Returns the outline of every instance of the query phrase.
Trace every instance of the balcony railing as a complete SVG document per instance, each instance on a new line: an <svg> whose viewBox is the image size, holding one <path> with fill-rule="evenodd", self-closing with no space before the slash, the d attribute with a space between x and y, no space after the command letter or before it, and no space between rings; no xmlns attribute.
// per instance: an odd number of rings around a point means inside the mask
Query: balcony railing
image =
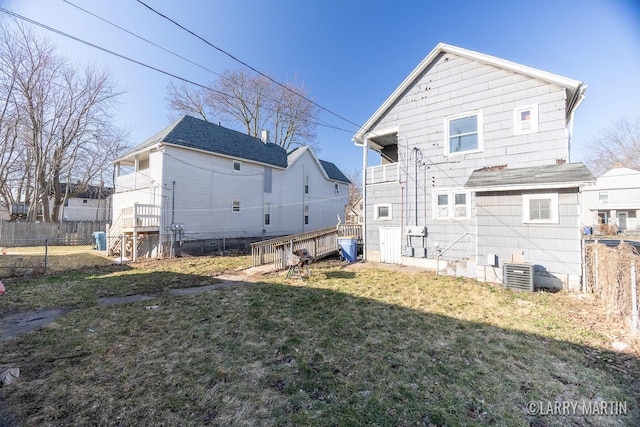
<svg viewBox="0 0 640 427"><path fill-rule="evenodd" d="M399 163L389 163L391 164L380 165L366 168L366 184L372 184L386 182L400 181L400 174Z"/></svg>
<svg viewBox="0 0 640 427"><path fill-rule="evenodd" d="M129 174L123 175L116 177L116 192L120 192L136 190L143 189L151 187L152 183L152 179L145 175L138 172L134 172Z"/></svg>
<svg viewBox="0 0 640 427"><path fill-rule="evenodd" d="M127 229L137 227L160 227L160 206L154 205L136 203L133 207L124 208L122 211L122 228Z"/></svg>

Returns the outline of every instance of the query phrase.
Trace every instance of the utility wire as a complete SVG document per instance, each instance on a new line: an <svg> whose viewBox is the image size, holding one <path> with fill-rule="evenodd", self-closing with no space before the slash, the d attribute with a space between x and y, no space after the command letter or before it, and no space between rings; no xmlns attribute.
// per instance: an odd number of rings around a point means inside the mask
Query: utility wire
<svg viewBox="0 0 640 427"><path fill-rule="evenodd" d="M1 7L0 11L19 19L65 37L102 51L141 66L203 89L219 94L223 96L227 96L227 94L196 82L142 62L87 41L64 32ZM126 30L114 24L113 25L133 35L183 59L218 76L222 77L217 73L188 59L176 54ZM317 125L342 131L350 134L352 131L335 126L322 121L313 121L312 123ZM74 6L72 3L66 2Z"/></svg>
<svg viewBox="0 0 640 427"><path fill-rule="evenodd" d="M183 30L204 42L206 44L222 53L260 75L286 90L312 104L324 111L350 124L355 126L359 129L362 129L362 126L357 124L310 99L303 95L282 84L266 74L260 71L221 48L213 44L201 36L190 30L169 17L154 9L141 0L136 1L156 14L169 21Z"/></svg>

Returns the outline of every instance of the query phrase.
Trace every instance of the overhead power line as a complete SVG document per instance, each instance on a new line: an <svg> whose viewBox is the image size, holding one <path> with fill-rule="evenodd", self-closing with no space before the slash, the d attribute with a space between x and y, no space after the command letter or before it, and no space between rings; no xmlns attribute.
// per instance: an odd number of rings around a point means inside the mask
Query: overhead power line
<svg viewBox="0 0 640 427"><path fill-rule="evenodd" d="M0 7L0 11L36 26L70 39L115 56L130 62L152 70L195 86L221 95L226 96L226 94L210 87L196 82L178 75L153 66L116 52L67 33L4 8ZM351 131L320 121L314 121L317 125L350 133ZM176 54L180 58L215 74L218 74L188 59ZM121 28L121 29L158 47L170 53L174 53L161 47L154 43L149 41L126 30Z"/></svg>
<svg viewBox="0 0 640 427"><path fill-rule="evenodd" d="M305 96L295 91L245 62L236 57L230 53L208 41L208 40L185 27L171 18L154 9L141 0L136 0L141 4L156 14L167 20L202 41L206 44L227 56L277 85L321 109L322 110L362 130L362 126L321 105Z"/></svg>

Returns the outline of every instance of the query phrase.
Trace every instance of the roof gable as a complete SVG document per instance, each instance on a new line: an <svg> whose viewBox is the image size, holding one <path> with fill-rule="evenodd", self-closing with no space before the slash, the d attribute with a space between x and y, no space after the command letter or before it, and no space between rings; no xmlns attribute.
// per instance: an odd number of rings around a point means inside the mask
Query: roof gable
<svg viewBox="0 0 640 427"><path fill-rule="evenodd" d="M344 174L334 163L318 159L311 147L307 146L303 146L295 148L288 153L288 164L291 165L297 161L307 151L321 170L327 179L343 182L347 184L351 183L349 179Z"/></svg>
<svg viewBox="0 0 640 427"><path fill-rule="evenodd" d="M119 160L161 143L206 151L221 155L270 165L283 168L287 168L287 152L277 144L269 143L264 143L259 139L246 134L189 116L184 116L147 140L137 146L118 159Z"/></svg>
<svg viewBox="0 0 640 427"><path fill-rule="evenodd" d="M439 43L409 75L368 120L353 138L357 144L361 144L364 137L387 112L420 77L442 54L449 53L476 61L552 83L564 87L567 92L566 116L569 117L581 101L587 86L578 81L495 57L442 43Z"/></svg>

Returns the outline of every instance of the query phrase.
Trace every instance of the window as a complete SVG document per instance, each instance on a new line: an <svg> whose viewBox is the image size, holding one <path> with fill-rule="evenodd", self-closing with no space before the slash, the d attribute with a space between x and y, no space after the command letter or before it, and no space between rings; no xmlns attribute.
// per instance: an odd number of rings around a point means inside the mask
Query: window
<svg viewBox="0 0 640 427"><path fill-rule="evenodd" d="M270 216L271 218L271 204L270 202L266 202L264 206L264 225L266 226L271 225Z"/></svg>
<svg viewBox="0 0 640 427"><path fill-rule="evenodd" d="M538 131L538 105L532 105L516 108L514 111L514 120L515 128L514 130L516 135L531 133L534 133Z"/></svg>
<svg viewBox="0 0 640 427"><path fill-rule="evenodd" d="M447 118L445 118L446 137L445 148L445 154L455 154L459 153L481 151L482 149L482 118L480 112L472 112Z"/></svg>
<svg viewBox="0 0 640 427"><path fill-rule="evenodd" d="M234 200L232 203L232 211L235 212L240 212L241 206L241 202L238 200Z"/></svg>
<svg viewBox="0 0 640 427"><path fill-rule="evenodd" d="M88 202L88 200L87 199L83 199L82 203L85 204L89 203Z"/></svg>
<svg viewBox="0 0 640 427"><path fill-rule="evenodd" d="M242 162L235 160L233 162L233 172L239 173L240 171L241 173L242 166Z"/></svg>
<svg viewBox="0 0 640 427"><path fill-rule="evenodd" d="M448 194L440 194L438 195L437 196L437 209L436 218L449 218L449 209Z"/></svg>
<svg viewBox="0 0 640 427"><path fill-rule="evenodd" d="M548 194L527 194L523 195L523 221L526 223L558 223L558 193L550 193Z"/></svg>
<svg viewBox="0 0 640 427"><path fill-rule="evenodd" d="M598 202L601 204L608 204L609 202L609 193L607 192L599 192L598 195Z"/></svg>
<svg viewBox="0 0 640 427"><path fill-rule="evenodd" d="M309 176L305 176L304 187L304 192L305 194L309 194L309 181L310 177Z"/></svg>
<svg viewBox="0 0 640 427"><path fill-rule="evenodd" d="M310 206L306 205L304 207L304 223L305 225L309 225L309 207Z"/></svg>
<svg viewBox="0 0 640 427"><path fill-rule="evenodd" d="M374 219L377 220L391 220L392 218L392 209L390 204L378 204L374 206Z"/></svg>
<svg viewBox="0 0 640 427"><path fill-rule="evenodd" d="M335 194L339 194L339 186L337 182L336 184L335 182L334 187Z"/></svg>
<svg viewBox="0 0 640 427"><path fill-rule="evenodd" d="M470 219L470 203L469 205L470 196L468 192L453 190L435 192L435 199L434 203L435 207L434 214L434 219Z"/></svg>

